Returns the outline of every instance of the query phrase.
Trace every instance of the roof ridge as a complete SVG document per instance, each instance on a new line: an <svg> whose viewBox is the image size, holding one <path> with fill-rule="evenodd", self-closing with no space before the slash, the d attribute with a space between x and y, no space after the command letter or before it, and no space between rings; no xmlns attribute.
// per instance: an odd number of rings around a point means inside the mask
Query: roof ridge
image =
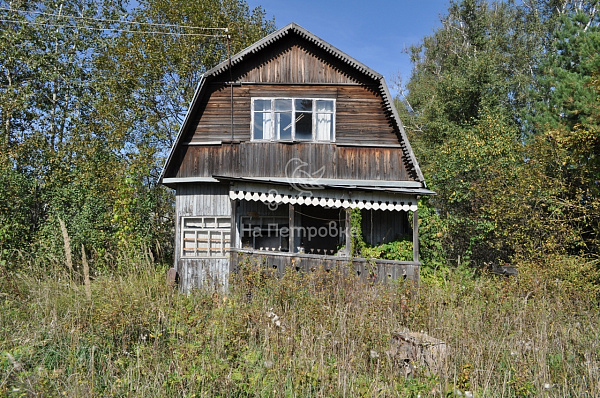
<svg viewBox="0 0 600 398"><path fill-rule="evenodd" d="M322 49L373 79L378 80L383 77L382 75L367 66L331 44L307 30L295 22L292 22L287 25L268 35L237 53L231 56L231 60L227 59L205 72L206 77L217 75L236 65L244 60L246 56L253 54L276 41L286 36L292 31Z"/></svg>

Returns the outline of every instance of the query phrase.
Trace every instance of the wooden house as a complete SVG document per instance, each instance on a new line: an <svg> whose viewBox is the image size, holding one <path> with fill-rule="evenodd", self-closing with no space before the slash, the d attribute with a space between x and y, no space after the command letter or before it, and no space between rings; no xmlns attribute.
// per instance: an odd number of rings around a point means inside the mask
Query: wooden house
<svg viewBox="0 0 600 398"><path fill-rule="evenodd" d="M296 24L292 23L257 42L204 74L161 174L161 183L176 189L176 241L175 264L183 291L205 285L227 286L229 273L235 271L242 257L250 257L282 272L289 267L299 270L310 270L319 265L327 267L348 266L358 274L381 280L403 277L417 279L419 274L417 198L434 193L427 188L383 77L379 74ZM379 244L412 235L414 250L412 261L366 260L350 257L350 211L356 207L362 210L362 235L369 244ZM414 212L413 223L409 225L408 212Z"/></svg>

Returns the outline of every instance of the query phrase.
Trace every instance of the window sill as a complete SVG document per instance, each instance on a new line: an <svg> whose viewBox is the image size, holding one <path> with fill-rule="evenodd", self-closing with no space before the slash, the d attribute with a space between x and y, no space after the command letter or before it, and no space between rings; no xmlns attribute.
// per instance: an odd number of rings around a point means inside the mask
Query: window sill
<svg viewBox="0 0 600 398"><path fill-rule="evenodd" d="M289 140L251 140L250 143L278 143L290 145L297 144L320 144L322 145L327 144L329 145L336 144L335 141L319 141L297 140L293 141Z"/></svg>

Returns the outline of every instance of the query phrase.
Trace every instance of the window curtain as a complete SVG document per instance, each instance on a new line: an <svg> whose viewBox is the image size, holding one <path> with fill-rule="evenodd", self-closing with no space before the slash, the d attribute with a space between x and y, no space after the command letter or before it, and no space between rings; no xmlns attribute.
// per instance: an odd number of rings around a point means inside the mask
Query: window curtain
<svg viewBox="0 0 600 398"><path fill-rule="evenodd" d="M269 112L268 113L264 113L262 114L263 118L262 128L263 134L263 139L268 140L274 139L273 138L273 125L272 114L273 113Z"/></svg>
<svg viewBox="0 0 600 398"><path fill-rule="evenodd" d="M266 112L256 111L254 114L254 139L261 140L271 140L273 135L273 120L271 112Z"/></svg>
<svg viewBox="0 0 600 398"><path fill-rule="evenodd" d="M333 130L333 115L329 113L317 113L316 138L317 141L330 141L334 138L332 136Z"/></svg>

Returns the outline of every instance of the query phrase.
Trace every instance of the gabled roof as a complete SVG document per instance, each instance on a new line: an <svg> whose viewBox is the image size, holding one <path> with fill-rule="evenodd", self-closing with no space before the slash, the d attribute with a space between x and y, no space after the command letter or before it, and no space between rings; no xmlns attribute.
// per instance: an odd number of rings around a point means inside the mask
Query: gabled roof
<svg viewBox="0 0 600 398"><path fill-rule="evenodd" d="M295 23L291 23L286 26L265 37L204 73L198 85L188 111L169 154L159 178L159 183L161 183L186 130L192 121L192 116L195 112L200 99L206 88L207 82L212 80L216 77L222 75L251 56L266 49L270 46L288 36L294 34L305 39L357 71L378 82L378 90L382 98L386 110L390 112L392 121L400 133L402 149L410 161L419 182L426 186L423 176L407 137L387 85L383 76L300 26Z"/></svg>
<svg viewBox="0 0 600 398"><path fill-rule="evenodd" d="M245 58L262 50L274 43L291 34L296 34L312 43L357 70L376 80L383 78L383 76L335 47L331 45L295 23L291 23L284 27L256 42L231 58L231 65L234 66L244 61ZM205 76L216 75L228 70L230 60L226 60L205 73Z"/></svg>

